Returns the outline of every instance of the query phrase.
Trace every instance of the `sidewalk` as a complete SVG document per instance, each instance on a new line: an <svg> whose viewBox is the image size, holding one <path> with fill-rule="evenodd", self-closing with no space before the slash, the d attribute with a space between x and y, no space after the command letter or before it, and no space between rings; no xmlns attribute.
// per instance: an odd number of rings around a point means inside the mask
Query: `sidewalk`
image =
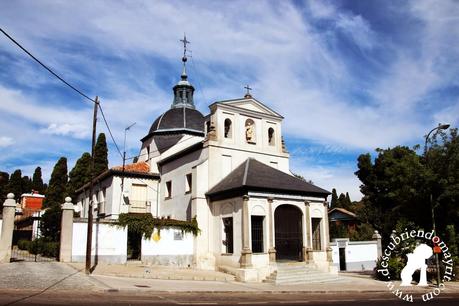
<svg viewBox="0 0 459 306"><path fill-rule="evenodd" d="M145 266L140 265L99 265L89 277L100 290L114 292L118 291L157 292L180 292L184 293L193 292L210 292L215 293L219 292L252 293L293 293L297 292L324 293L341 293L386 292L390 291L385 282L374 280L370 276L350 273L340 274L340 281L334 282L304 284L278 285L266 283L244 283L235 281L233 276L220 272L191 269L180 269L161 266ZM424 292L431 291L435 287L413 287L402 287L404 292ZM459 282L446 283L445 292L459 292ZM71 266L80 271L84 271L84 265L72 263ZM399 282L395 282L395 288L398 288Z"/></svg>
<svg viewBox="0 0 459 306"><path fill-rule="evenodd" d="M163 266L145 265L140 262L136 263L122 264L98 264L92 274L93 276L98 275L122 277L167 280L183 280L206 281L214 281L225 282L234 281L235 277L232 275L216 271L200 270L188 268L178 268ZM83 271L85 267L85 263L67 263L72 267L78 270Z"/></svg>

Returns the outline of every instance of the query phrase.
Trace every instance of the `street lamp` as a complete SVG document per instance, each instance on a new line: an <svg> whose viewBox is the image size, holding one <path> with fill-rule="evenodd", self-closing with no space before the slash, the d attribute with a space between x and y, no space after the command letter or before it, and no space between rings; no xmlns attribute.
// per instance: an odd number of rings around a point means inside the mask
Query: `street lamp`
<svg viewBox="0 0 459 306"><path fill-rule="evenodd" d="M428 166L428 148L427 146L429 138L432 132L436 131L437 130L445 130L449 128L451 126L448 124L438 124L440 125L436 127L431 130L427 135L425 141L424 151L426 166ZM437 234L436 232L435 213L434 208L435 210L435 206L433 202L432 196L432 192L430 192L431 216L432 214L432 228L435 235ZM437 287L439 286L440 282L440 275L439 258L438 253L435 253L436 262L437 278Z"/></svg>

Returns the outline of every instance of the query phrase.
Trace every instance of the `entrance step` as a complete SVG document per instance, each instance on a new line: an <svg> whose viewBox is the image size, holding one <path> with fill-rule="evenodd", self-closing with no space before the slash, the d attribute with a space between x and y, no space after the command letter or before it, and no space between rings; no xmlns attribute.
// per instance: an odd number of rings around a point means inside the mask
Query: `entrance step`
<svg viewBox="0 0 459 306"><path fill-rule="evenodd" d="M126 261L126 265L131 266L135 266L142 265L142 261L140 260L132 260L129 259Z"/></svg>
<svg viewBox="0 0 459 306"><path fill-rule="evenodd" d="M297 262L295 263L278 263L277 267L277 271L275 271L264 280L265 283L270 283L278 285L283 284L302 284L315 283L336 282L343 281L337 275L332 273L320 271L313 265L308 265L304 263Z"/></svg>

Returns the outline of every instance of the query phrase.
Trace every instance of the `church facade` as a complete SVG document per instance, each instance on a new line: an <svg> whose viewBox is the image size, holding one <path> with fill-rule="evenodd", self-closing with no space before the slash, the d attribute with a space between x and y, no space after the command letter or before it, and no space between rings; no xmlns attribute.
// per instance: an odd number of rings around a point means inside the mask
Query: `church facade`
<svg viewBox="0 0 459 306"><path fill-rule="evenodd" d="M289 156L282 137L282 116L251 96L249 92L242 98L215 102L209 106L210 113L205 116L196 110L193 99L194 88L187 79L185 55L181 80L173 87L174 96L172 106L154 121L148 133L143 139L139 156L135 163L111 169L99 177L93 200L98 203L95 215L103 219L117 219L120 213L150 213L154 216L188 221L195 217L201 232L193 240L193 253L191 261L196 268L221 270L237 275L240 280L251 281L261 281L276 269L276 263L287 261L302 261L324 271L332 270L327 217L329 192L294 176L290 171ZM78 203L82 207L81 217L87 216L88 194L86 187L79 190Z"/></svg>

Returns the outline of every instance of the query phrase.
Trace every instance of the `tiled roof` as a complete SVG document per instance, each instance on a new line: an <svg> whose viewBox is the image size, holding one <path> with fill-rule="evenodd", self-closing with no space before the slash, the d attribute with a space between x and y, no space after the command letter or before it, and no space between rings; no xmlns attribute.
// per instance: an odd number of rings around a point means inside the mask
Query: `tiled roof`
<svg viewBox="0 0 459 306"><path fill-rule="evenodd" d="M266 191L272 193L299 195L325 197L331 193L328 191L283 172L260 162L253 158L249 158L242 164L234 170L209 191L206 195L212 198L223 198L243 194L249 191Z"/></svg>
<svg viewBox="0 0 459 306"><path fill-rule="evenodd" d="M331 209L328 213L329 215L334 212L337 211L338 211L346 215L350 216L354 218L357 218L357 215L354 213L347 210L343 208L338 207L336 208Z"/></svg>
<svg viewBox="0 0 459 306"><path fill-rule="evenodd" d="M125 172L142 173L149 173L150 171L150 167L148 163L146 162L140 162L136 163L128 164L124 166L124 170ZM116 166L111 168L113 170L121 171L123 170L123 166Z"/></svg>

